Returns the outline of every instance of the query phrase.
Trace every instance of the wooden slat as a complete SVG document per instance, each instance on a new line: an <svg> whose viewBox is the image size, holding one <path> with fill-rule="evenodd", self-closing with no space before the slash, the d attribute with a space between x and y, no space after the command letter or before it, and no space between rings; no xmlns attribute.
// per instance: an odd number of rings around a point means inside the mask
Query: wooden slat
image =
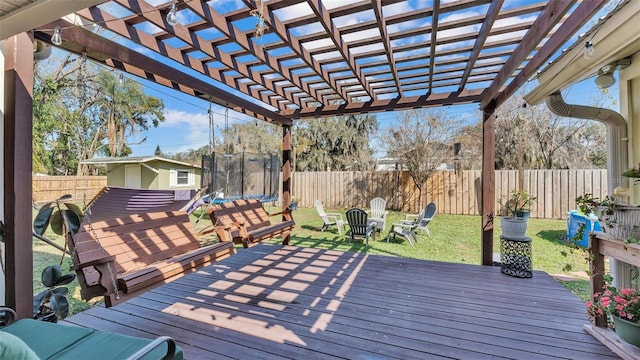
<svg viewBox="0 0 640 360"><path fill-rule="evenodd" d="M392 358L415 359L461 358L468 359L535 358L616 359L615 355L581 328L587 323L582 302L544 272L535 272L532 279L518 279L501 274L498 267L457 264L315 249L263 244L243 251L218 263L147 292L111 308L96 307L66 319L71 323L103 330L131 332L173 336L185 350L185 358L248 358L257 359L290 358L320 359L335 358Z"/></svg>

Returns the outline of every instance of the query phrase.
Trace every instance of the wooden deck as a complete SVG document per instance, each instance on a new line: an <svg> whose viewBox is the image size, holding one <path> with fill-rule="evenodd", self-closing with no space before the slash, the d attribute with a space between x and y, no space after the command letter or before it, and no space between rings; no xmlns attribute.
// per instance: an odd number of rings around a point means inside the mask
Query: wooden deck
<svg viewBox="0 0 640 360"><path fill-rule="evenodd" d="M96 307L68 318L68 322L97 329L144 337L167 335L174 337L183 348L187 359L235 358L240 359L321 359L334 358L357 359L431 359L446 358L469 359L618 359L615 355L582 329L587 322L582 302L544 272L535 272L532 279L513 278L500 273L499 268L406 259L327 250L265 244L240 250L238 254L111 308Z"/></svg>

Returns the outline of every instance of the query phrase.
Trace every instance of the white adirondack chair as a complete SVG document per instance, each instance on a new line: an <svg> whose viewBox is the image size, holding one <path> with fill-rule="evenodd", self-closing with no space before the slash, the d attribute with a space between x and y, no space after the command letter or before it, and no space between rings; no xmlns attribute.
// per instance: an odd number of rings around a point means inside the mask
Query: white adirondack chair
<svg viewBox="0 0 640 360"><path fill-rule="evenodd" d="M386 228L386 217L388 213L386 210L386 200L382 198L377 197L370 201L370 210L366 210L369 216L369 220L376 222L376 230L380 231L384 231Z"/></svg>
<svg viewBox="0 0 640 360"><path fill-rule="evenodd" d="M336 225L338 229L338 232L341 236L342 232L342 227L344 226L345 222L342 217L341 213L326 213L320 200L315 200L315 206L317 210L318 214L323 220L323 225L321 231L326 230L329 226Z"/></svg>

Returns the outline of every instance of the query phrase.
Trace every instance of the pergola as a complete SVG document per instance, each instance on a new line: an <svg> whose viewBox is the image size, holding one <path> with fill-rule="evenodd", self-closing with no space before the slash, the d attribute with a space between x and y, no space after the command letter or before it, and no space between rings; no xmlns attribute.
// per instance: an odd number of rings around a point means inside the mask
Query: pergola
<svg viewBox="0 0 640 360"><path fill-rule="evenodd" d="M224 106L283 127L283 207L288 206L290 199L291 126L296 119L474 103L483 111L482 264L492 265L494 197L494 111L561 49L607 1L552 0L535 3L503 0L417 1L392 0L358 1L283 0L226 2L194 0L158 1L130 0L102 1L14 0L0 3L0 39L4 39L4 136L3 143L4 217L6 225L6 303L25 317L31 313L31 303L18 301L32 295L31 274L31 132L33 69L32 56L34 39L48 44L57 27L63 42L57 46L119 70ZM166 20L175 3L178 23Z"/></svg>

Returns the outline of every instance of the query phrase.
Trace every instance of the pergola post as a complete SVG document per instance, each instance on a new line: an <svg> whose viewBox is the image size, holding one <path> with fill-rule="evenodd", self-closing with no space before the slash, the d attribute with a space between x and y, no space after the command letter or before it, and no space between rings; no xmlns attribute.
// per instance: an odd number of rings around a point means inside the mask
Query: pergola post
<svg viewBox="0 0 640 360"><path fill-rule="evenodd" d="M482 174L482 206L481 211L482 217L481 221L482 241L481 258L482 256L482 265L493 265L493 232L494 222L493 224L495 205L495 102L491 101L483 110L483 151Z"/></svg>
<svg viewBox="0 0 640 360"><path fill-rule="evenodd" d="M32 185L31 181L32 163L32 123L33 91L33 48L32 37L25 32L4 40L4 105L3 136L3 178L5 237L6 244L5 301L6 305L15 309L19 318L32 317L33 280L32 225Z"/></svg>
<svg viewBox="0 0 640 360"><path fill-rule="evenodd" d="M283 157L282 174L282 209L283 213L287 211L292 199L291 198L291 186L292 182L291 175L292 146L291 129L291 125L283 125L283 144L282 153ZM288 245L290 240L290 233L286 232L283 236L282 243L284 245ZM286 220L283 214L283 221Z"/></svg>

